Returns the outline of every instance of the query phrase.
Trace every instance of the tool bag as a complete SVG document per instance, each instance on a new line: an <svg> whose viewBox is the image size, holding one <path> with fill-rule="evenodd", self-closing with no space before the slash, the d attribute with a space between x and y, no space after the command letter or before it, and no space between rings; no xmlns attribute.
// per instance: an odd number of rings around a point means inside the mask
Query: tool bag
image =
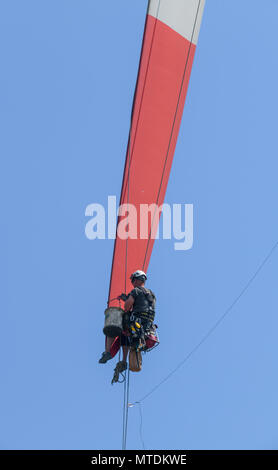
<svg viewBox="0 0 278 470"><path fill-rule="evenodd" d="M138 372L141 371L142 367L142 356L140 351L138 351L138 352L133 349L131 349L129 355L129 367L130 371L134 372Z"/></svg>

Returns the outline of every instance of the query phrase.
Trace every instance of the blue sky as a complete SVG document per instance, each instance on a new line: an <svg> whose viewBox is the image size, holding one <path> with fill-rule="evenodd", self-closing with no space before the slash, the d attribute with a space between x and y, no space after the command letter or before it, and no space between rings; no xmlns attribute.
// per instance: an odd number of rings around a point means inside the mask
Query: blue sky
<svg viewBox="0 0 278 470"><path fill-rule="evenodd" d="M107 299L113 244L111 240L90 241L85 236L85 207L94 201L106 205L107 195L119 195L129 126L130 114L140 52L147 1L46 0L0 1L0 24L1 230L1 353L0 449L116 449L121 447L123 386L110 386L114 364L100 366L97 361L103 349L103 313ZM277 127L278 81L277 32L278 1L209 0L206 5L181 128L165 202L194 204L194 247L188 252L174 251L173 241L159 240L155 244L149 270L149 285L157 295L157 315L161 346L145 357L142 373L131 375L130 401L140 400L188 354L237 297L278 239L277 206ZM142 403L144 443L147 449L278 449L277 368L277 280L278 248L231 312L189 361ZM141 449L139 407L130 408L127 448Z"/></svg>

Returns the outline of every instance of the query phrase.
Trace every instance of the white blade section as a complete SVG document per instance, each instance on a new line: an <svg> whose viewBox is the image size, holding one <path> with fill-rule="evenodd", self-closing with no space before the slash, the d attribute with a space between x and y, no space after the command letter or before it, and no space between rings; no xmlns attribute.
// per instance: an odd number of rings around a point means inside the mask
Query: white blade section
<svg viewBox="0 0 278 470"><path fill-rule="evenodd" d="M148 14L160 20L181 35L196 45L198 40L198 39L205 2L205 0L150 0L148 10Z"/></svg>

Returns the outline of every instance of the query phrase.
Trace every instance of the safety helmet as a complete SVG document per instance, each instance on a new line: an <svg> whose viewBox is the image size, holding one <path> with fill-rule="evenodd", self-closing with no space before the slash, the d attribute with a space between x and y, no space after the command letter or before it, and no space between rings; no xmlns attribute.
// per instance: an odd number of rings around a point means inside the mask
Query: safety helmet
<svg viewBox="0 0 278 470"><path fill-rule="evenodd" d="M144 282L147 280L147 276L146 276L145 272L141 271L142 270L138 270L133 273L132 273L130 277L132 283L134 279L136 279L140 280Z"/></svg>

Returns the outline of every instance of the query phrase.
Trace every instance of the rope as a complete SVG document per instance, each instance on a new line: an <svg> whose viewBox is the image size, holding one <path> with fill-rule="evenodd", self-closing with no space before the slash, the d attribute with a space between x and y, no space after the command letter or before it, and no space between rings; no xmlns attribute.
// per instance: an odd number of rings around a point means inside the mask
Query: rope
<svg viewBox="0 0 278 470"><path fill-rule="evenodd" d="M139 405L140 419L140 437L143 449L144 450L146 450L145 447L143 436L143 421L142 406L140 402L136 402L134 403Z"/></svg>
<svg viewBox="0 0 278 470"><path fill-rule="evenodd" d="M142 431L143 422L142 409L142 402L151 395L173 375L174 375L176 371L184 365L190 358L194 354L216 329L219 325L224 319L231 311L236 304L245 293L263 268L274 252L278 245L278 240L273 246L269 252L245 286L224 313L215 323L195 346L179 364L163 379L140 400L133 403L130 406L138 405L140 410L140 437L143 448L145 451L145 448Z"/></svg>
<svg viewBox="0 0 278 470"><path fill-rule="evenodd" d="M125 424L126 420L125 418L126 414L126 381L125 379L124 381L124 392L123 409L123 416L122 433L122 448L124 451L126 428ZM126 372L126 370L124 376L126 380Z"/></svg>
<svg viewBox="0 0 278 470"><path fill-rule="evenodd" d="M124 395L123 416L123 422L122 443L122 450L126 450L127 432L128 427L128 423L129 397L129 381L130 373L129 366L128 368L125 372L124 389Z"/></svg>
<svg viewBox="0 0 278 470"><path fill-rule="evenodd" d="M124 450L126 450L127 433L128 427L128 420L129 402L129 387L130 371L128 366L127 375L127 395L126 410L126 414L125 431L125 435Z"/></svg>
<svg viewBox="0 0 278 470"><path fill-rule="evenodd" d="M128 143L128 152L125 167L125 171L128 162L127 187L127 208L128 210L130 187L130 170L134 146L135 146L138 124L140 116L149 66L150 60L156 28L158 15L160 6L160 0L159 1L156 17L156 20L152 38L151 46L149 55L147 68L139 111L138 118L136 125L133 145L133 149L131 150L132 145L131 140L132 124L133 110L132 112ZM156 203L157 205L164 177L166 165L168 158L178 110L186 72L191 49L192 42L200 5L200 0L199 1L198 6L189 47L184 70L175 113L170 137L162 174L159 188ZM123 426L122 450L126 449L127 434L128 424L128 411L129 405L128 401L129 395L129 368L128 370L128 381L125 380L124 395ZM126 241L125 260L125 291L126 293L127 275L128 247L128 237ZM152 231L152 227L151 225L143 265L143 269L144 269ZM140 409L141 422L140 429L140 435L143 447L145 449L142 433L142 411L140 402L138 402ZM124 188L124 180L123 182L121 200L126 188ZM114 258L115 250L113 254L112 270L113 270ZM155 214L154 216L152 223L155 219ZM111 286L111 277L110 279L110 288ZM134 103L135 101L135 95L134 97Z"/></svg>
<svg viewBox="0 0 278 470"><path fill-rule="evenodd" d="M127 186L127 210L128 210L130 187L130 170L133 152L135 144L138 126L144 94L147 77L152 49L156 30L158 14L159 12L161 0L159 0L156 16L156 20L154 28L148 60L147 70L146 72L141 100L138 117L135 130L133 147L131 152L132 143L131 145L132 121L135 99L135 94L134 98L128 142L128 152L125 166L125 170L128 163ZM198 16L201 0L199 0L190 43L187 56L177 103L167 151L157 197L156 204L157 205L163 181L171 144L179 106L182 92L189 58L192 44L192 41ZM123 438L122 447L124 451L126 448L128 417L128 407L129 385L129 368L128 371L128 384L125 380L124 407L123 419L124 423L123 430ZM125 291L126 293L128 256L128 238L126 239L125 262ZM152 231L152 227L151 225L143 265L143 269L144 269ZM121 200L126 188L124 188L124 180L123 182ZM114 258L114 251L113 256L112 269L113 271ZM152 226L156 216L154 214ZM141 418L142 420L142 411L140 407ZM111 285L111 277L110 279L110 287Z"/></svg>
<svg viewBox="0 0 278 470"><path fill-rule="evenodd" d="M183 88L189 59L195 30L196 25L198 17L201 0L199 0L191 37L187 55L181 84L177 103L172 127L169 141L163 169L160 184L156 201L156 205L149 234L148 239L144 260L142 270L144 271L151 237L153 225L155 218L159 198L161 190L165 172L167 162L172 141L173 134L176 122L177 115L180 103L181 96Z"/></svg>
<svg viewBox="0 0 278 470"><path fill-rule="evenodd" d="M136 140L138 125L140 118L143 100L145 93L145 89L149 68L150 61L156 29L157 24L157 20L160 7L161 0L159 0L158 6L156 14L156 19L152 37L150 50L149 53L147 67L145 75L144 83L139 107L138 118L136 123L132 151L131 148L131 137L132 123L134 111L137 86L139 78L139 73L137 75L137 79L133 101L130 122L130 126L128 140L128 152L126 156L124 171L125 176L126 169L129 161L128 178L128 185L129 183L129 176L131 163ZM108 303L109 303L110 294L111 290L112 279L112 275L114 264L115 252L116 248L117 238L116 238L114 246L112 262L112 267L111 271L109 288ZM126 184L123 177L120 199L120 204L121 204L125 194L126 188ZM140 71L142 56L144 46L144 42L143 40L139 65L139 71ZM146 31L147 18L147 14L146 16L145 29ZM126 284L126 268L125 270L125 286ZM119 217L118 215L117 226L119 222ZM127 255L127 246L126 248L126 257ZM145 32L144 30L144 39L145 37Z"/></svg>
<svg viewBox="0 0 278 470"><path fill-rule="evenodd" d="M152 37L151 46L149 54L147 67L138 115L133 142L133 148L131 141L133 112L134 112L135 99L137 87L137 83L136 85L131 116L130 125L129 135L128 140L128 151L125 166L124 175L128 164L127 183L127 211L129 206L130 182L130 172L132 157L136 139L137 134L138 124L139 123L142 105L148 73L150 60L156 28L158 15L159 11L160 5L161 0L159 0L158 6L156 14L156 19L153 33ZM126 450L127 434L128 429L129 391L129 381L130 375L129 364L125 375L123 414L123 421L122 444L122 450ZM127 281L128 250L128 238L126 239L125 262L125 291L126 293ZM113 268L116 242L115 241L114 249L110 281L109 294L109 298L110 296L111 283ZM124 179L123 179L121 195L121 202L124 195L126 188L124 188L125 184ZM140 62L142 57L143 45L142 47ZM138 83L139 74L138 73L137 82ZM128 215L127 220L129 216L129 210ZM140 71L140 64L139 69ZM119 217L118 220L119 223Z"/></svg>
<svg viewBox="0 0 278 470"><path fill-rule="evenodd" d="M224 313L214 324L203 337L187 355L167 376L145 395L142 399L137 402L141 403L147 398L151 395L164 383L182 366L188 361L190 357L194 354L216 329L219 325L224 319L231 311L236 304L244 294L258 275L259 273L270 258L274 252L278 245L278 241L277 241L259 266L252 277L249 280L245 286Z"/></svg>
<svg viewBox="0 0 278 470"><path fill-rule="evenodd" d="M140 121L143 99L145 94L145 90L147 81L148 74L150 62L153 46L155 36L157 25L158 14L159 12L161 0L159 0L158 6L155 19L156 20L154 25L151 42L148 58L145 76L142 91L137 120L135 127L134 137L133 142L133 147L132 147L130 163L131 163L137 135L139 121ZM136 93L134 94L132 114L131 119L131 124L132 122L133 114L135 103L135 99ZM143 50L144 42L143 42L140 60L139 67L139 71L141 66L142 54ZM121 197L121 201L122 199L122 195L124 198L126 189L126 184L124 188L123 186L123 191ZM136 86L135 91L137 88L137 86L139 78L139 73L138 73ZM145 37L145 31L144 33L144 39ZM146 28L146 23L145 25L145 30Z"/></svg>
<svg viewBox="0 0 278 470"><path fill-rule="evenodd" d="M269 253L244 288L224 313L208 331L199 342L175 368L160 382L152 389L140 400L134 403L139 405L141 418L140 429L140 435L143 447L145 449L142 433L142 424L143 420L142 415L141 403L152 394L176 372L200 347L210 336L229 313L244 294L257 276L278 245L278 241L272 248ZM183 87L194 34L200 6L201 0L199 0L198 6L187 56L176 108L165 160L156 202L156 207L158 202L161 190L170 149L175 125ZM122 449L126 449L128 423L129 393L129 367L125 374L125 378L124 395L123 418L123 426ZM128 151L125 166L128 164L127 188L128 193L127 198L127 206L129 202L130 176L130 169L133 152L131 149L131 137L133 110L134 110L135 94L134 97L128 143ZM148 68L147 69L145 79L143 92L141 100L138 118L135 130L133 149L134 149L137 131L141 108L147 76ZM148 252L153 223L155 219L154 215L150 231L142 269L144 269ZM125 290L126 292L127 269L128 247L128 238L126 241L125 268ZM160 6L160 0L159 2L156 17L156 21L152 39L151 47L148 60L148 66L149 64L155 32L158 14ZM110 296L111 281L114 262L114 258L116 242L115 241L110 282L109 294ZM121 195L121 200L126 189L124 179L123 181Z"/></svg>

